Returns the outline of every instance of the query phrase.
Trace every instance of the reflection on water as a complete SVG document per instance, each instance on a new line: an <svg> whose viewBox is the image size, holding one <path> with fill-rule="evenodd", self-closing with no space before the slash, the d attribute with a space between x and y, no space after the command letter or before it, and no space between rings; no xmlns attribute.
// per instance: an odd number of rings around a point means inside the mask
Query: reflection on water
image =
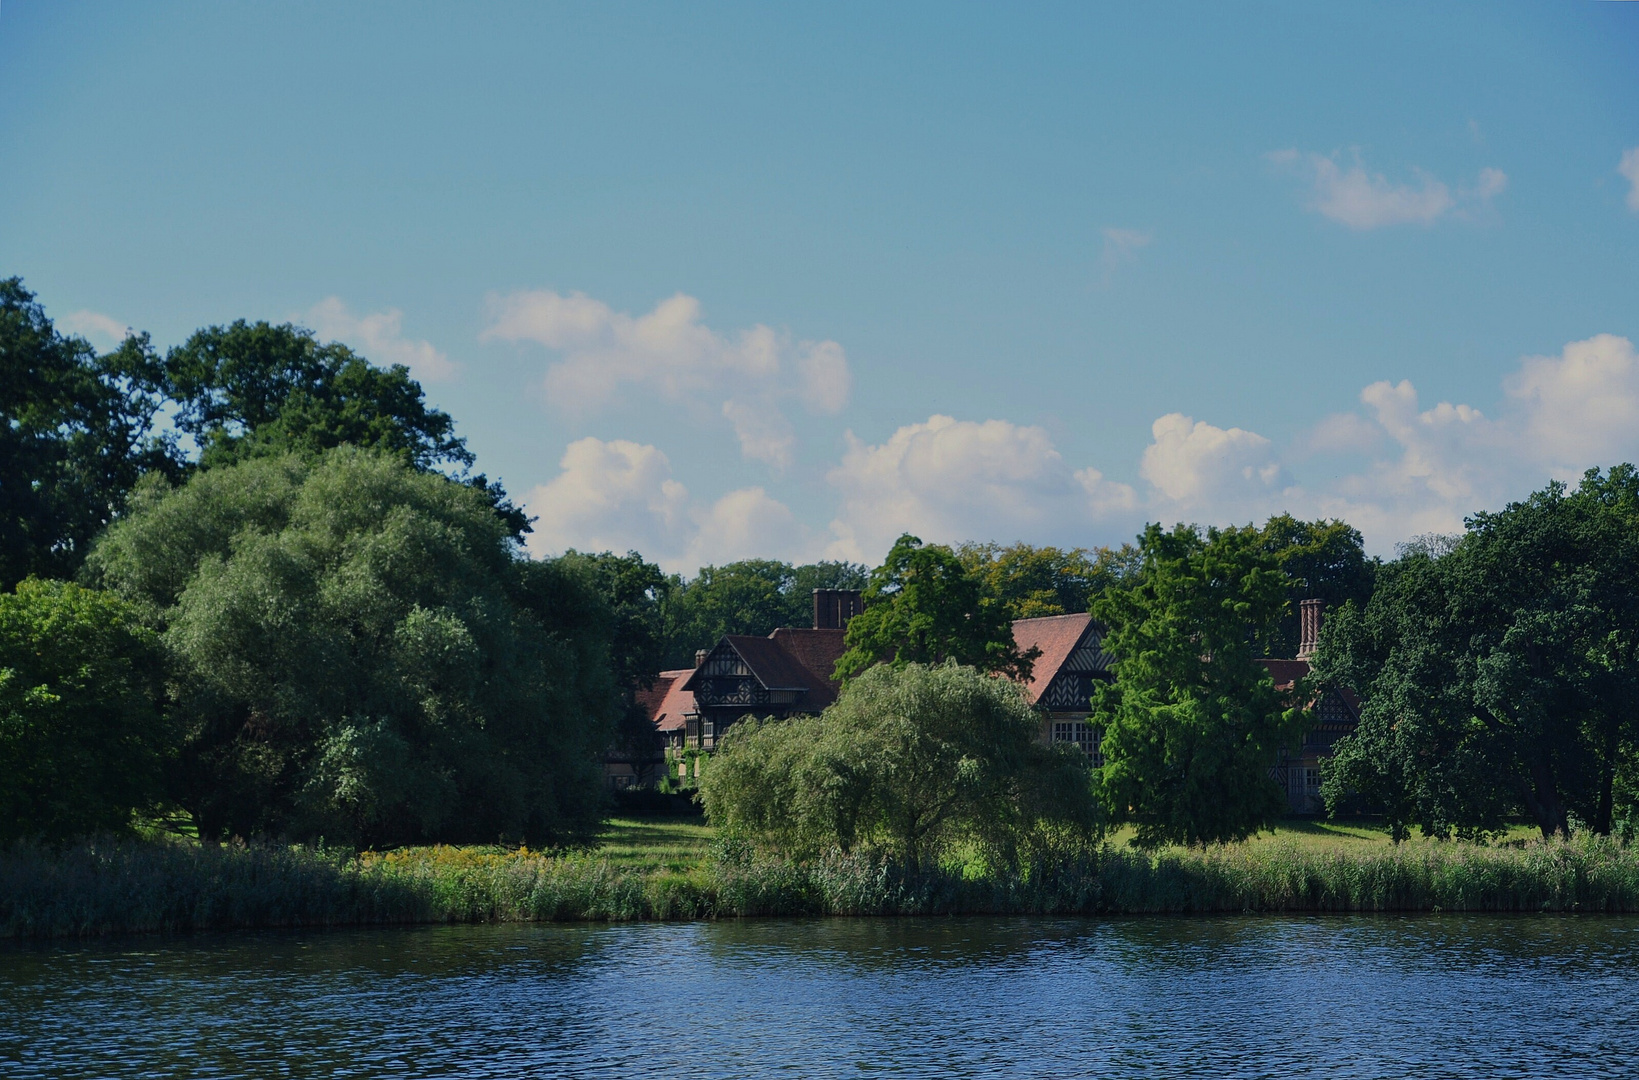
<svg viewBox="0 0 1639 1080"><path fill-rule="evenodd" d="M799 1076L1514 1076L1639 1074L1639 919L1546 917L1250 918L1106 920L1019 919L762 921L618 926L490 926L217 936L0 948L0 1075L25 1077L260 1076L461 1077L686 1075L692 1077Z"/></svg>

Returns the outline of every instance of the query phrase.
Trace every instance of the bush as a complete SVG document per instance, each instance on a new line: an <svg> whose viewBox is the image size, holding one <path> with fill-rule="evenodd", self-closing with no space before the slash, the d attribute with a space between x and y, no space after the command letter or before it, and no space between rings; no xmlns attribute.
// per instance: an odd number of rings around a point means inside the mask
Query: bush
<svg viewBox="0 0 1639 1080"><path fill-rule="evenodd" d="M51 840L127 828L134 810L151 808L163 796L164 768L173 737L159 710L163 656L156 636L140 624L132 607L113 596L67 583L27 579L11 594L0 594L0 840L31 837Z"/></svg>
<svg viewBox="0 0 1639 1080"><path fill-rule="evenodd" d="M743 720L730 729L705 771L700 788L707 815L725 834L780 856L802 859L836 848L846 855L859 847L875 849L914 868L936 865L961 847L972 847L990 864L1010 867L1053 851L1083 849L1097 836L1098 818L1085 756L1073 748L1044 746L1037 741L1041 720L1015 683L949 663L873 668L847 685L838 701L821 716L772 721Z"/></svg>

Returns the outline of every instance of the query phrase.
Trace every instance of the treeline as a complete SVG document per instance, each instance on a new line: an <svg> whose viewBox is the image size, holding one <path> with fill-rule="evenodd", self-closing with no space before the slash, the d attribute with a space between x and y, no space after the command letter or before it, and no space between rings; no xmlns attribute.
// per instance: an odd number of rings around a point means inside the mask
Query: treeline
<svg viewBox="0 0 1639 1080"><path fill-rule="evenodd" d="M1348 691L1363 704L1359 731L1338 743L1322 787L1330 809L1384 814L1394 832L1485 837L1524 815L1547 835L1632 830L1639 789L1639 477L1627 464L1470 519L1462 536L1423 539L1387 562L1366 557L1359 533L1345 523L1278 516L1257 527L1153 526L1119 549L930 544L902 536L880 566L748 560L671 576L635 552L524 557L530 523L402 366L384 368L295 326L241 322L205 328L162 354L139 334L104 355L57 330L17 278L0 284L0 839L57 839L170 822L210 839L267 836L358 847L443 841L584 843L606 810L601 760L610 747L648 754L656 744L634 691L726 633L757 634L808 622L813 588L862 588L867 606L846 633L845 701L828 717L745 727L723 747L714 815L773 850L888 849L919 866L981 848L1004 863L1127 823L1146 845L1237 840L1269 825L1285 806L1268 766L1305 736L1319 692ZM1012 619L1086 611L1103 623L1114 676L1089 702L1104 762L1038 754L1017 737L1029 724L1015 692L940 670L1027 677L1036 658L1015 648ZM1299 599L1322 598L1330 611L1310 680L1282 692L1257 659L1296 654Z"/></svg>

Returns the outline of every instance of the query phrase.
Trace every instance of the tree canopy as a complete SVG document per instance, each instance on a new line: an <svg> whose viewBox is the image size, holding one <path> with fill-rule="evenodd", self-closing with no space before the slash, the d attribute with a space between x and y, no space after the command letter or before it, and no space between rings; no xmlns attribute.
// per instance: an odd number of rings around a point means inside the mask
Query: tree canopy
<svg viewBox="0 0 1639 1080"><path fill-rule="evenodd" d="M164 800L166 766L174 745L173 734L160 709L164 666L159 640L138 619L136 610L113 596L68 583L27 578L11 593L0 593L0 841L24 838L58 840L96 832L123 832L131 825L133 812L153 809Z"/></svg>
<svg viewBox="0 0 1639 1080"><path fill-rule="evenodd" d="M689 667L696 649L711 647L723 634L765 635L782 626L806 626L812 621L812 591L819 588L860 589L866 584L866 569L848 562L822 562L797 566L775 560L749 559L723 565L703 567L691 581L673 580L664 605L667 643L664 654L665 667Z"/></svg>
<svg viewBox="0 0 1639 1080"><path fill-rule="evenodd" d="M1090 721L1102 730L1100 789L1112 821L1133 823L1138 845L1195 844L1242 839L1268 825L1285 810L1284 795L1268 773L1280 750L1301 738L1307 716L1276 688L1268 671L1255 660L1255 641L1276 626L1285 611L1289 583L1255 527L1204 530L1182 525L1168 531L1151 524L1139 540L1140 566L1126 588L1107 592L1093 604L1093 614L1107 626L1102 647L1113 656L1114 683L1096 686Z"/></svg>
<svg viewBox="0 0 1639 1080"><path fill-rule="evenodd" d="M1365 556L1363 539L1359 531L1340 520L1303 521L1285 513L1271 517L1260 530L1263 547L1275 559L1275 564L1289 579L1287 610L1271 632L1265 634L1260 644L1268 657L1295 657L1300 644L1299 601L1306 599L1324 600L1327 610L1335 610L1347 603L1365 605L1372 593L1377 562Z"/></svg>
<svg viewBox="0 0 1639 1080"><path fill-rule="evenodd" d="M122 510L127 493L142 473L152 470L177 476L182 464L173 444L156 433L155 418L161 400L151 390L159 365L144 337L129 338L120 349L100 358L84 340L60 335L19 278L0 280L0 588L9 588L28 575L66 577L74 574L96 534Z"/></svg>
<svg viewBox="0 0 1639 1080"><path fill-rule="evenodd" d="M896 542L881 566L872 571L864 593L864 611L849 621L845 640L848 650L837 663L836 672L840 678L852 677L877 664L941 663L948 661L1027 679L1035 654L1021 654L1015 644L1006 602L987 593L982 582L949 547L924 543L918 538L905 533Z"/></svg>
<svg viewBox="0 0 1639 1080"><path fill-rule="evenodd" d="M1432 835L1477 835L1501 829L1510 815L1524 808L1545 835L1568 832L1571 815L1606 833L1632 772L1639 721L1639 527L1639 476L1626 464L1604 474L1591 470L1574 493L1556 483L1499 512L1475 514L1460 541L1439 548L1417 545L1382 570L1379 585L1364 609L1349 605L1327 623L1315 665L1316 678L1354 689L1364 701L1359 729L1340 741L1323 792L1334 809L1356 792L1386 814L1398 837L1414 825Z"/></svg>
<svg viewBox="0 0 1639 1080"><path fill-rule="evenodd" d="M315 456L261 457L202 471L176 490L150 483L98 543L87 566L90 577L137 605L159 629L174 661L174 709L182 730L176 797L207 836L272 835L378 845L432 840L570 842L588 838L602 810L601 761L618 695L610 671L611 613L583 566L517 559L505 526L480 492L437 474L418 472L400 455L343 447Z"/></svg>
<svg viewBox="0 0 1639 1080"><path fill-rule="evenodd" d="M832 848L874 847L913 866L934 865L965 841L996 862L1008 863L1083 846L1096 835L1100 823L1086 756L1078 750L1037 742L1041 720L1016 684L957 664L910 664L874 667L849 683L837 701L820 716L774 721L743 720L728 731L702 779L702 796L709 819L726 834L792 857L811 857Z"/></svg>
<svg viewBox="0 0 1639 1080"><path fill-rule="evenodd" d="M1118 549L1061 549L1049 546L1038 547L1020 542L1006 546L993 543L964 543L955 550L964 567L979 580L986 594L1004 603L1010 619L1084 613L1094 598L1121 583L1132 570L1136 551L1129 543Z"/></svg>

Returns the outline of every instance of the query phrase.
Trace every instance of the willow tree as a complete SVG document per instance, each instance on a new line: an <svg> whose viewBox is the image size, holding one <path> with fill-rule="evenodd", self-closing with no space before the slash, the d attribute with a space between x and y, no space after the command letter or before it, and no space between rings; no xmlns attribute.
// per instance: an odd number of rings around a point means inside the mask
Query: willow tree
<svg viewBox="0 0 1639 1080"><path fill-rule="evenodd" d="M609 670L610 612L582 568L525 560L483 491L415 468L398 454L342 447L321 455L253 458L200 472L178 489L149 485L97 546L87 566L91 577L136 604L160 633L174 665L173 709L182 732L176 799L195 815L203 835L276 835L359 844L518 839L541 845L590 837L602 809L601 762L618 696Z"/></svg>

